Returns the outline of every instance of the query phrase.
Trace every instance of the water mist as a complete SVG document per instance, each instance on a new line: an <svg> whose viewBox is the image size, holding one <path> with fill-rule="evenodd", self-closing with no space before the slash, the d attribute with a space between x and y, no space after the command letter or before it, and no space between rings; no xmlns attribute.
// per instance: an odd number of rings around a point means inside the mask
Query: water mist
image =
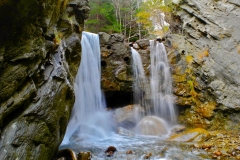
<svg viewBox="0 0 240 160"><path fill-rule="evenodd" d="M112 132L112 122L110 113L106 111L105 98L101 90L101 81L100 52L100 47L99 38L97 34L90 33L86 32L82 32L82 38L81 43L82 49L82 53L80 66L77 73L74 85L75 96L76 96L74 105L71 116L63 142L68 144L72 137L90 138L93 139L105 138L109 136Z"/></svg>
<svg viewBox="0 0 240 160"><path fill-rule="evenodd" d="M134 78L133 87L134 99L134 103L135 107L138 106L142 106L144 109L144 114L139 115L135 116L140 121L135 128L135 131L140 134L149 135L164 135L168 134L170 129L169 126L175 124L176 124L176 116L175 109L173 104L172 95L172 85L170 69L165 48L163 44L152 40L150 42L150 53L151 63L150 68L151 75L148 81L145 75L140 55L135 49L131 48L132 53L133 65L132 63ZM148 103L146 99L149 99Z"/></svg>
<svg viewBox="0 0 240 160"><path fill-rule="evenodd" d="M150 40L150 47L151 67L151 79L150 77L151 94L152 104L154 111L153 110L154 115L161 117L168 121L169 123L176 124L176 113L175 108L173 104L172 89L172 84L170 68L168 61L166 52L164 44L153 40Z"/></svg>

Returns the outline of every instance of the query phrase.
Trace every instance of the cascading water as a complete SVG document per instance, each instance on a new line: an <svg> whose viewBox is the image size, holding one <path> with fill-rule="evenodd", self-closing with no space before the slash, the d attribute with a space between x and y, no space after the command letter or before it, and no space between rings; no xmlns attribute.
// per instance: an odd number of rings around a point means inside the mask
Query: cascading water
<svg viewBox="0 0 240 160"><path fill-rule="evenodd" d="M168 124L176 124L176 115L172 99L172 91L171 93L172 85L171 76L165 48L163 44L150 40L150 49L151 63L150 70L151 68L150 87L151 92L150 97L152 103L150 108L147 104L144 99L148 97L148 91L147 87L148 83L146 78L139 53L135 49L131 48L133 61L133 65L134 81L133 85L134 95L134 105L141 105L145 110L145 118L142 114L135 117L143 117L141 121L137 125L135 129L137 133L148 135L163 135L169 133Z"/></svg>
<svg viewBox="0 0 240 160"><path fill-rule="evenodd" d="M109 112L105 112L105 104L103 95L100 88L100 57L99 40L97 35L85 32L83 32L81 46L82 44L82 57L81 62L75 82L74 91L75 89L76 99L67 131L61 146L60 149L68 148L72 149L77 153L85 151L90 151L92 156L92 160L119 159L144 160L147 152L152 154L151 159L157 159L161 160L174 159L180 156L188 159L199 159L199 157L190 152L182 150L181 147L176 148L176 144L172 146L171 142L161 141L166 138L163 136L149 136L150 135L165 135L168 131L164 128L160 128L165 125L163 120L159 116L162 110L158 109L154 109L154 112L148 111L144 114L148 116L140 115L142 119L138 124L140 130L143 129L147 136L143 135L144 134L138 135L123 136L118 134L113 134L112 125L112 119ZM134 74L137 81L134 88L137 95L135 95L135 103L143 105L147 103L140 99L147 95L150 95L148 83L145 77L140 57L132 48L133 54L133 60L135 64ZM151 50L156 52L151 53L152 61L154 65L150 68L159 76L164 74L157 69L162 69L161 64L168 61L161 61L158 54L164 54L166 51L159 50L162 47L151 43ZM159 84L155 84L159 89L152 91L152 95L155 93L162 96L158 97L156 96L153 101L156 106L159 105L158 101L164 100L164 96L167 96L171 94L171 90L169 88L165 92L161 93L166 87L162 89L162 85L170 83L170 88L171 86L170 80ZM109 146L113 146L117 148L117 153L112 156L114 157L106 157L105 151ZM151 85L156 83L157 75L152 75L150 79L154 78ZM130 150L134 153L132 154L127 154L125 153ZM165 113L172 113L170 108ZM159 81L163 79L169 79L164 76ZM165 67L165 70L167 70L168 63ZM154 66L158 66L159 67L154 69ZM142 89L137 89L136 87L140 87ZM163 102L159 104L164 104L167 102ZM155 110L157 114L154 114ZM163 59L167 57L162 57Z"/></svg>
<svg viewBox="0 0 240 160"><path fill-rule="evenodd" d="M72 113L67 129L64 139L63 143L68 143L72 136L98 138L105 138L109 136L112 132L112 123L110 112L107 112L106 109L105 99L103 94L101 90L101 81L100 52L100 46L99 39L98 35L93 33L83 32L82 35L82 39L81 43L82 47L82 54L80 66L77 73L74 85L74 89L76 98Z"/></svg>
<svg viewBox="0 0 240 160"><path fill-rule="evenodd" d="M144 70L142 63L141 57L137 51L133 48L131 46L132 58L133 62L132 63L133 74L134 78L133 89L133 101L135 105L135 108L141 106L146 106L145 97L147 94L147 79L145 75ZM142 116L140 115L136 115L136 120L140 118Z"/></svg>
<svg viewBox="0 0 240 160"><path fill-rule="evenodd" d="M155 116L156 115L163 118L172 124L176 124L177 120L176 119L176 112L173 104L172 95L172 85L171 74L169 65L165 48L163 44L153 40L150 40L150 46L151 66L151 76L150 81L151 91L151 95L152 103L154 111L153 111Z"/></svg>

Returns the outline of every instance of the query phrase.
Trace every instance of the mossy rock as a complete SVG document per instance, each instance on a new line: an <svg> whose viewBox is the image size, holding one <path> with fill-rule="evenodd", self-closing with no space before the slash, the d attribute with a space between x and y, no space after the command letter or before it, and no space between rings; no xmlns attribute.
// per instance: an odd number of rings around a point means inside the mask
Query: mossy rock
<svg viewBox="0 0 240 160"><path fill-rule="evenodd" d="M170 141L187 142L201 142L210 137L210 133L204 129L200 128L197 128L193 129L187 130L181 133L172 135L168 140Z"/></svg>

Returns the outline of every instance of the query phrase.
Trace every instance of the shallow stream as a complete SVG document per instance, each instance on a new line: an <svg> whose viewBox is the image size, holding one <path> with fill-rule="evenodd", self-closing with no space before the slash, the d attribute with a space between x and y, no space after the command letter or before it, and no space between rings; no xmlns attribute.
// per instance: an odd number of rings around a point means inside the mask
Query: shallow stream
<svg viewBox="0 0 240 160"><path fill-rule="evenodd" d="M127 136L116 135L106 139L96 140L90 138L88 139L82 139L76 138L68 144L62 145L59 149L69 148L75 151L76 153L90 151L92 156L92 160L136 160L147 159L146 156L150 154L152 155L148 159L155 160L195 160L208 159L208 154L202 150L198 150L193 148L191 144L182 143L178 142L171 142L165 141L166 137L152 136L142 136L136 135L131 137ZM108 157L106 156L105 152L109 146L114 146L117 150L112 157ZM132 154L127 154L125 153L131 149Z"/></svg>
<svg viewBox="0 0 240 160"><path fill-rule="evenodd" d="M161 136L142 136L143 135L165 135L169 131L162 120L158 117L162 117L169 122L176 125L176 115L174 107L172 103L171 94L171 78L165 49L163 44L151 41L151 70L152 74L151 83L151 95L153 102L154 114L146 109L147 116L142 119L136 127L141 136L137 134L115 134L112 126L114 126L110 114L106 111L106 107L100 84L101 79L100 60L100 48L98 35L90 33L84 32L83 33L81 44L82 46L82 60L76 77L74 89L76 95L76 99L70 121L63 141L60 149L68 148L73 150L77 153L90 151L92 156L91 160L102 160L106 159L121 160L139 160L143 159L166 160L189 160L208 159L203 156L208 154L197 150L192 147L194 145L187 145L182 143L170 142L166 141L167 137ZM145 81L137 81L135 87L135 94L138 100L136 103L144 104L141 99L142 92L138 89L142 87L145 93L149 92L140 84L145 83ZM144 75L143 67L138 63L135 69L136 72L135 79L142 79ZM108 157L105 152L109 146L114 146L117 150L114 154ZM141 62L140 57L137 52L132 49L135 56L138 56L138 61ZM161 132L157 132L162 128Z"/></svg>

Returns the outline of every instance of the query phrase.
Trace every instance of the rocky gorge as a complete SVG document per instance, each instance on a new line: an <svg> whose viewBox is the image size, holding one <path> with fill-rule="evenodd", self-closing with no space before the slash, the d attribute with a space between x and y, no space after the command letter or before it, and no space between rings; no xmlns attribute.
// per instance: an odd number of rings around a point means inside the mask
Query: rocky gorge
<svg viewBox="0 0 240 160"><path fill-rule="evenodd" d="M0 131L1 136L0 143L0 159L6 159L10 160L21 159L52 159L56 153L65 133L71 110L74 103L74 98L73 83L80 61L81 50L80 41L84 21L88 16L89 8L87 0L76 1L60 0L27 1L29 0L17 1L8 0L0 2L0 17L1 21L0 30Z"/></svg>
<svg viewBox="0 0 240 160"><path fill-rule="evenodd" d="M178 34L168 34L163 40L168 52L168 56L171 66L173 77L173 93L175 97L175 103L178 107L180 113L179 122L190 127L199 127L212 130L221 129L230 129L232 128L239 129L239 102L237 97L239 92L238 79L239 37L238 29L239 3L232 1L227 2L221 1L203 1L195 2L187 0L181 3L181 9L178 14L182 21L182 31ZM131 91L131 86L132 76L130 63L131 59L131 54L130 47L123 45L123 38L119 35L109 35L105 33L100 33L100 38L102 45L101 49L102 53L102 82L103 90L119 92L120 91ZM150 53L149 48L149 40L142 39L135 42L133 46L141 55L146 76L149 76Z"/></svg>
<svg viewBox="0 0 240 160"><path fill-rule="evenodd" d="M81 58L81 48L80 44L81 34L84 27L84 21L87 17L90 8L87 0L79 0L37 1L29 2L25 0L16 2L9 0L0 2L0 17L1 21L0 30L0 125L1 132L0 147L0 159L44 159L48 160L54 157L63 138L74 102L74 95L73 84ZM203 132L206 137L200 142L209 141L208 146L204 143L192 147L213 150L216 159L218 149L213 149L213 142L218 140L227 139L230 146L225 155L239 158L239 144L237 140L239 133L240 125L240 93L239 82L240 36L239 30L240 18L240 2L236 0L183 0L180 4L178 15L182 22L178 24L181 30L178 34L169 34L162 39L166 47L172 71L174 102L179 111L178 122L188 128L202 128L211 132ZM99 34L101 46L101 52L102 88L106 96L108 107L113 108L123 107L128 112L132 111L132 106L122 107L132 103L132 86L131 49L124 41L124 37L119 34L109 34L102 32ZM133 46L141 55L146 76L150 76L149 67L150 62L149 39L142 39L135 42ZM126 114L127 118L131 119L131 114ZM149 96L145 95L146 100L149 100ZM180 141L188 141L180 138ZM217 147L221 147L222 141ZM232 136L234 141L230 141ZM220 130L223 132L215 132Z"/></svg>

